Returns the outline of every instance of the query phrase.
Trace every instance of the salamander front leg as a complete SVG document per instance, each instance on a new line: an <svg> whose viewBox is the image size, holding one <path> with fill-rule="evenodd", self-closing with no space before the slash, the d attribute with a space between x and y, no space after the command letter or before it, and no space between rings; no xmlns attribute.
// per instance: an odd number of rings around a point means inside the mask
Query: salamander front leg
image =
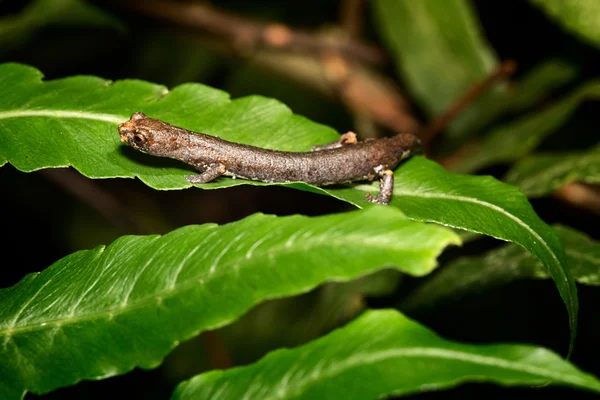
<svg viewBox="0 0 600 400"><path fill-rule="evenodd" d="M189 175L185 176L187 181L193 184L198 184L207 183L223 175L226 171L225 165L219 163L217 164L211 164L207 170L198 175Z"/></svg>
<svg viewBox="0 0 600 400"><path fill-rule="evenodd" d="M394 182L394 178L393 171L387 169L381 172L380 187L379 193L375 197L368 193L366 196L368 201L372 202L377 204L388 205L392 196L393 192Z"/></svg>
<svg viewBox="0 0 600 400"><path fill-rule="evenodd" d="M321 145L316 145L312 146L311 151L319 151L339 148L345 145L354 144L358 143L356 134L350 131L345 133L337 140L330 143L325 144Z"/></svg>

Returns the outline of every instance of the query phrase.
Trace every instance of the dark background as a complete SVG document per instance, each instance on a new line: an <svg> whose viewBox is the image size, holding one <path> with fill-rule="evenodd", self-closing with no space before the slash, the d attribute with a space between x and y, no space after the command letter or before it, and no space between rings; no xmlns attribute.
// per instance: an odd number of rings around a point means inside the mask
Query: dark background
<svg viewBox="0 0 600 400"><path fill-rule="evenodd" d="M0 53L0 62L14 61L36 66L50 79L88 73L109 79L140 78L171 87L185 81L197 81L226 90L234 97L258 93L275 97L289 105L294 111L343 132L353 128L352 117L339 102L324 98L299 84L247 65L243 59L217 54L195 44L194 39L204 33L182 29L134 13L112 8L105 2L95 1L97 5L111 12L125 24L126 31L79 26L49 26L35 32L29 39ZM107 220L44 173L23 174L7 164L0 171L0 206L4 232L3 249L6 258L0 287L12 286L27 273L41 270L73 251L108 243L123 234L132 232ZM411 316L445 337L468 342L521 342L546 346L564 355L568 344L567 318L563 303L551 281L521 281ZM143 233L164 233L178 226L211 222L223 223L237 220L257 211L282 215L294 214L319 215L351 209L346 205L328 197L283 188L245 186L215 191L194 190L161 192L147 188L137 180L94 181L99 188L113 194L144 223ZM517 78L532 67L553 57L568 60L580 68L578 79L564 90L596 77L600 63L599 51L566 33L526 1L480 1L474 1L486 35L501 59L515 59L518 64ZM191 339L173 353L161 367L151 371L136 370L128 374L96 382L85 382L41 396L48 399L122 397L167 398L177 382L203 370L207 364L193 365L201 357L207 340ZM252 2L232 1L214 1L215 5L243 14L249 18L262 18L308 29L316 29L326 24L336 24L339 17L339 2L314 0L261 0ZM579 335L572 361L581 368L600 377L597 312L600 297L598 289L579 285L580 315ZM598 141L597 102L590 101L581 106L566 126L543 143L542 149L581 148ZM562 388L508 389L482 384L468 384L452 390L415 395L419 398L457 398L500 397L516 395L566 395L578 398L592 398L588 393ZM560 222L600 239L600 217L551 198L532 201L539 215L548 223ZM395 292L382 298L366 299L370 307L390 307L417 284L417 280L405 279ZM484 239L444 253L442 260L450 260L459 255L476 254L499 244L494 239ZM263 348L246 349L240 344L230 349L234 364L249 363L263 352ZM0 1L0 16L6 16L21 11L29 1ZM365 39L380 43L367 8ZM304 294L288 306L309 308L314 298ZM506 166L499 166L482 172L500 176ZM393 68L389 65L383 68L396 79ZM277 346L273 343L263 344L264 349ZM564 134L575 129L578 135Z"/></svg>

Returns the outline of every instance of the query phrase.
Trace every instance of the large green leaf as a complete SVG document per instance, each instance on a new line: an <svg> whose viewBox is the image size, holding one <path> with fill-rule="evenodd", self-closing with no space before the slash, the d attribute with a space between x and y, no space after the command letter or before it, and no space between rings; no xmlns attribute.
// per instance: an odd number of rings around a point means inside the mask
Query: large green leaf
<svg viewBox="0 0 600 400"><path fill-rule="evenodd" d="M480 233L519 244L543 262L554 280L569 311L570 316L571 332L575 334L577 306L576 287L566 268L560 242L552 228L539 219L525 197L517 188L504 184L489 176L474 176L454 174L447 171L437 164L422 157L414 157L395 172L395 184L391 205L399 208L412 219L429 222L434 222L453 227ZM374 193L377 189L377 183L357 185L351 188L335 189L324 189L334 196L361 207L367 206L364 192Z"/></svg>
<svg viewBox="0 0 600 400"><path fill-rule="evenodd" d="M510 244L492 250L481 256L462 257L449 264L414 290L402 303L402 309L411 310L429 308L475 293L483 293L491 288L501 286L518 279L537 278L541 279L548 278L548 274L540 262L517 246ZM566 226L556 225L555 228L565 249L566 261L572 276L578 282L582 284L600 286L600 244L586 235Z"/></svg>
<svg viewBox="0 0 600 400"><path fill-rule="evenodd" d="M600 145L589 151L584 152L535 155L527 157L515 164L506 176L505 181L519 187L529 197L539 197L551 193L560 186L571 181L579 181L592 184L600 184Z"/></svg>
<svg viewBox="0 0 600 400"><path fill-rule="evenodd" d="M398 72L419 104L430 117L438 115L476 82L485 77L497 68L496 55L484 38L475 12L469 0L418 0L375 0L373 4L379 30L395 60ZM477 119L486 101L479 101L463 113L451 126L451 131L462 130L473 119ZM487 97L492 98L495 94L493 90Z"/></svg>
<svg viewBox="0 0 600 400"><path fill-rule="evenodd" d="M228 140L282 150L309 150L314 143L326 143L339 137L334 130L291 113L289 109L277 101L257 96L247 97L231 101L226 93L200 84L183 84L170 92L163 86L135 80L110 81L88 76L81 76L42 82L40 72L30 67L16 64L1 64L0 69L0 88L4 95L0 97L0 165L9 162L22 171L28 172L43 168L72 166L89 178L138 177L149 186L158 189L180 189L192 186L184 178L184 171L190 171L177 162L164 162L151 157L142 157L121 145L116 125L127 120L134 111L143 111L150 115L192 130L216 135ZM204 187L221 187L253 183L237 180L222 180Z"/></svg>
<svg viewBox="0 0 600 400"><path fill-rule="evenodd" d="M577 89L573 93L540 111L535 111L514 121L493 129L485 136L480 148L473 154L463 159L461 163L457 164L453 169L459 172L471 172L494 164L510 162L519 159L533 150L548 136L560 128L583 101L600 97L600 82L595 81L586 84Z"/></svg>
<svg viewBox="0 0 600 400"><path fill-rule="evenodd" d="M600 48L600 26L598 22L600 19L600 3L596 0L529 0L534 4L541 8L553 19L557 21L568 30L576 34L588 42Z"/></svg>
<svg viewBox="0 0 600 400"><path fill-rule="evenodd" d="M145 82L126 80L113 83L93 77L78 77L42 82L39 70L16 64L2 64L0 70L0 126L0 165L8 161L22 171L32 171L40 168L72 166L90 178L137 177L151 187L158 189L178 189L192 186L183 177L191 171L176 161L156 158L138 153L120 143L116 125L135 111L143 111L149 115L192 130L209 133L233 141L284 150L307 151L314 143L325 143L340 137L332 129L292 114L289 109L276 101L256 96L246 97L231 101L225 93L199 84L182 85L167 93L166 88ZM555 281L569 313L572 335L574 339L578 306L575 284L565 271L561 246L553 230L539 219L524 196L514 188L487 177L472 177L449 173L436 164L421 157L415 157L396 170L396 187L392 205L401 209L408 217L423 221L434 222L515 242L526 248L542 261ZM375 191L377 184L323 189L300 183L294 183L287 186L331 195L361 207L367 206L365 191ZM195 186L207 189L244 184L263 185L267 184L239 179L221 178L214 182Z"/></svg>
<svg viewBox="0 0 600 400"><path fill-rule="evenodd" d="M398 396L453 387L465 382L490 382L507 386L550 384L568 386L600 392L600 381L593 376L582 372L549 350L532 346L503 344L497 345L469 345L446 340L415 322L392 310L369 311L348 325L304 346L289 350L279 350L271 353L255 364L223 371L213 371L200 375L180 384L173 395L173 399L239 399L243 398L270 399L373 399L391 395Z"/></svg>
<svg viewBox="0 0 600 400"><path fill-rule="evenodd" d="M346 281L379 269L393 266L410 275L425 275L435 267L437 257L446 245L459 243L458 237L446 228L409 221L398 210L381 206L362 211L312 218L300 216L279 217L257 214L237 222L221 226L210 224L180 228L164 236L124 236L108 246L74 253L58 261L41 273L29 275L16 285L0 292L0 399L18 398L26 391L41 393L85 379L98 379L126 372L137 366L154 368L175 345L201 331L222 326L238 318L252 306L266 299L305 292L328 280Z"/></svg>

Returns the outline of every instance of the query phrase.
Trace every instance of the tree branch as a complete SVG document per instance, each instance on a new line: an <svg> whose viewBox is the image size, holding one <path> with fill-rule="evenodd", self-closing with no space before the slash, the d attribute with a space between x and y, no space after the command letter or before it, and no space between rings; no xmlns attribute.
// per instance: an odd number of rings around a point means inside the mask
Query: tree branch
<svg viewBox="0 0 600 400"><path fill-rule="evenodd" d="M340 24L344 30L345 34L350 38L356 38L361 35L363 27L364 10L365 2L364 0L341 0L340 19Z"/></svg>
<svg viewBox="0 0 600 400"><path fill-rule="evenodd" d="M562 185L552 193L554 197L562 201L572 205L592 212L596 214L600 215L600 189L580 182L573 182Z"/></svg>
<svg viewBox="0 0 600 400"><path fill-rule="evenodd" d="M497 82L508 77L514 73L516 69L516 63L510 59L502 63L498 69L482 80L478 82L470 88L450 105L445 111L430 122L421 132L420 137L426 145L430 145L439 134L463 111L483 95Z"/></svg>
<svg viewBox="0 0 600 400"><path fill-rule="evenodd" d="M327 40L326 36L291 28L279 23L260 23L216 8L206 4L150 0L146 1L133 1L129 0L113 4L137 11L146 15L175 23L180 26L200 29L222 37L228 40L236 46L254 51L259 48L282 49L289 51L317 54L327 51L337 51L349 58L371 64L382 64L386 59L385 53L379 48L353 39L335 40Z"/></svg>
<svg viewBox="0 0 600 400"><path fill-rule="evenodd" d="M291 42L286 29L278 30L281 25L275 24L267 25L266 35L270 43L278 42L283 43L280 47L270 46L249 50L254 39L247 41L245 45L231 43L244 35L251 38L261 30L263 25L237 16L233 16L217 11L216 14L204 13L207 9L215 13L215 9L195 4L151 1L136 3L129 1L115 5L132 9L181 25L199 27L204 26L204 20L211 30L228 33L220 36L221 41L197 37L191 38L212 50L226 55L243 57L247 62L302 84L326 96L340 100L353 113L370 119L375 123L397 132L417 132L420 128L420 123L413 117L410 107L397 86L392 80L378 72L352 60L339 46L321 46L318 53L299 52L284 44ZM318 36L319 43L338 43L339 39ZM157 3L161 5L154 9L152 5ZM292 37L301 37L296 35L292 31ZM189 35L184 38L190 40ZM231 54L233 48L235 53Z"/></svg>

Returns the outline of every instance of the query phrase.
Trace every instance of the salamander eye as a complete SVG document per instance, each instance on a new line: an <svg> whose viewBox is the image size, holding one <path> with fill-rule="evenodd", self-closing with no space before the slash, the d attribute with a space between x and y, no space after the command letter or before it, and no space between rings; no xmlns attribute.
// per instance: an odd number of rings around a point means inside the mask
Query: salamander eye
<svg viewBox="0 0 600 400"><path fill-rule="evenodd" d="M146 142L147 141L147 137L146 136L143 132L138 131L137 130L133 136L133 139L136 144L140 145Z"/></svg>

